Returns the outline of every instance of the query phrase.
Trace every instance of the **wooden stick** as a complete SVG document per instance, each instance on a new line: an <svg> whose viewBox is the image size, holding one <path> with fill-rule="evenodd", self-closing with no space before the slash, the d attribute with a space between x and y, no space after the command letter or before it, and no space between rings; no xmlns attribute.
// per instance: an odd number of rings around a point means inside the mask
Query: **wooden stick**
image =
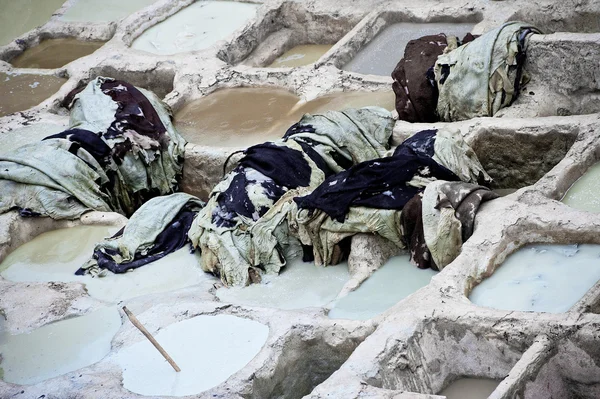
<svg viewBox="0 0 600 399"><path fill-rule="evenodd" d="M169 363L177 373L181 371L177 364L173 360L162 347L155 339L131 312L131 311L125 307L127 306L123 306L123 310L128 317L132 324L139 329L142 333L154 346Z"/></svg>

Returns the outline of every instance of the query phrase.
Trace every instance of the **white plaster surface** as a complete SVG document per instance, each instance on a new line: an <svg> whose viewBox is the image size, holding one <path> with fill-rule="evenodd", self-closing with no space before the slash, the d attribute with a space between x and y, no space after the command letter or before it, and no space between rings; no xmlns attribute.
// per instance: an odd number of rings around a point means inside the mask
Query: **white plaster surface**
<svg viewBox="0 0 600 399"><path fill-rule="evenodd" d="M0 135L0 153L7 153L23 145L39 141L46 137L63 131L67 129L67 125L63 125L48 123L38 123L36 124L30 125L20 128L14 130L9 138L8 135Z"/></svg>
<svg viewBox="0 0 600 399"><path fill-rule="evenodd" d="M155 338L180 367L181 371L176 373L149 341L145 340L126 348L118 355L117 360L123 370L123 381L125 388L133 392L145 395L156 395L181 396L196 394L220 384L231 375L246 365L259 351L266 341L269 331L268 327L255 321L227 315L200 316L171 325L158 333Z"/></svg>

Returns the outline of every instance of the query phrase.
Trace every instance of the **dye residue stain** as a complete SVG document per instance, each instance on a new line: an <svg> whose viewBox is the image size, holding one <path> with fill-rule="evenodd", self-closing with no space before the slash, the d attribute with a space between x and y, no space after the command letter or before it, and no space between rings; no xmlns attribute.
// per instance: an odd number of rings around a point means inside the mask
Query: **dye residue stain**
<svg viewBox="0 0 600 399"><path fill-rule="evenodd" d="M462 378L455 381L437 395L446 396L447 399L486 399L495 389L499 385L501 381L497 380L480 378Z"/></svg>
<svg viewBox="0 0 600 399"><path fill-rule="evenodd" d="M217 42L226 38L256 15L257 4L226 1L197 1L143 32L132 44L132 48L156 54L167 55L183 52L202 50L211 46Z"/></svg>
<svg viewBox="0 0 600 399"><path fill-rule="evenodd" d="M300 259L294 259L288 263L279 275L263 275L263 281L259 284L254 284L247 287L241 287L221 288L216 291L216 295L221 301L235 304L283 309L297 309L311 307L323 307L335 299L349 278L347 263L343 263L333 266L324 267L316 266L311 262L304 262Z"/></svg>
<svg viewBox="0 0 600 399"><path fill-rule="evenodd" d="M38 45L28 49L11 61L12 65L17 68L33 68L52 69L59 68L77 59L91 54L104 45L105 42L95 41L81 41L76 39L66 38L60 39L48 39L43 41Z"/></svg>
<svg viewBox="0 0 600 399"><path fill-rule="evenodd" d="M111 341L121 325L121 319L117 308L112 307L101 309L86 315L61 321L46 325L30 333L24 334L12 335L0 330L0 351L2 358L0 365L3 370L3 380L14 384L34 384L90 365L99 361L108 354L111 348Z"/></svg>
<svg viewBox="0 0 600 399"><path fill-rule="evenodd" d="M556 313L568 311L600 278L600 245L587 245L537 245L525 247L510 255L500 267L489 277L475 287L469 297L474 304L487 307L506 310L547 312Z"/></svg>
<svg viewBox="0 0 600 399"><path fill-rule="evenodd" d="M420 269L410 263L409 255L401 255L392 258L363 283L356 290L341 298L329 312L329 317L358 320L367 320L382 313L400 301L428 284L431 279L437 272L430 269Z"/></svg>
<svg viewBox="0 0 600 399"><path fill-rule="evenodd" d="M155 335L156 339L182 370L177 374L146 338L122 351L116 357L123 370L123 384L126 389L142 395L177 396L193 395L216 386L244 367L256 356L267 340L269 330L267 326L252 320L227 315L199 316L168 326Z"/></svg>
<svg viewBox="0 0 600 399"><path fill-rule="evenodd" d="M18 248L8 256L0 265L0 275L10 281L23 282L42 282L55 281L84 283L90 296L109 302L115 302L143 295L174 290L198 284L203 281L214 278L200 270L198 255L190 254L187 246L159 260L146 265L133 271L122 274L107 273L106 277L77 276L73 273L91 257L95 244L116 232L119 228L103 226L79 226L45 233Z"/></svg>
<svg viewBox="0 0 600 399"><path fill-rule="evenodd" d="M61 7L65 0L0 0L0 46L5 45L9 43L16 38L39 26L45 24L51 17L53 13Z"/></svg>
<svg viewBox="0 0 600 399"><path fill-rule="evenodd" d="M403 58L406 45L409 41L423 36L443 33L456 36L462 39L466 33L470 32L475 24L471 23L398 23L393 24L386 28L362 49L356 55L352 60L343 67L344 70L366 74L390 76L397 63Z"/></svg>
<svg viewBox="0 0 600 399"><path fill-rule="evenodd" d="M28 109L39 104L56 93L68 79L45 75L13 74L0 73L0 117Z"/></svg>
<svg viewBox="0 0 600 399"><path fill-rule="evenodd" d="M284 117L299 100L298 97L284 90L278 89L256 88L238 88L220 90L205 97L191 102L183 107L175 116L175 126L182 136L192 143L218 147L245 147L266 141L281 138L292 122L278 130L273 129L273 125Z"/></svg>
<svg viewBox="0 0 600 399"><path fill-rule="evenodd" d="M278 68L287 67L295 67L307 65L314 63L330 49L331 49L332 45L318 45L311 44L307 45L303 45L297 46L289 50L275 60L269 67L274 67Z"/></svg>
<svg viewBox="0 0 600 399"><path fill-rule="evenodd" d="M582 177L575 182L567 192L562 200L562 202L571 207L577 209L596 213L600 212L600 197L598 194L600 191L600 163L597 163L590 168Z"/></svg>
<svg viewBox="0 0 600 399"><path fill-rule="evenodd" d="M64 14L59 17L59 20L65 21L88 22L107 22L119 20L139 10L156 2L158 0L129 0L125 1L119 0L79 0L67 9Z"/></svg>

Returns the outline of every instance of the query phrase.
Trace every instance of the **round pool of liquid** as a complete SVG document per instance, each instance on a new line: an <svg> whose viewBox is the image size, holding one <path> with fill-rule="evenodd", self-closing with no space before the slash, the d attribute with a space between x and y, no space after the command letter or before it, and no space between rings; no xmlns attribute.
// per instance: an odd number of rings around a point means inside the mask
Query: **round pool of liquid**
<svg viewBox="0 0 600 399"><path fill-rule="evenodd" d="M220 384L245 366L256 356L267 340L269 331L268 327L256 321L227 315L199 316L173 324L161 330L155 337L180 368L181 372L175 372L148 340L144 339L122 350L117 356L117 361L123 369L123 384L126 389L141 395L164 396L181 396L197 394Z"/></svg>

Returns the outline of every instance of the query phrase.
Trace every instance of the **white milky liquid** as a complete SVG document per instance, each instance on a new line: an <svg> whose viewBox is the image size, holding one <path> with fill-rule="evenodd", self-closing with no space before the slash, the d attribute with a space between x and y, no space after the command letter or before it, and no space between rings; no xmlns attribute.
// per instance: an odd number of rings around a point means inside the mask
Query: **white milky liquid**
<svg viewBox="0 0 600 399"><path fill-rule="evenodd" d="M447 399L486 399L495 389L499 385L501 381L491 379L475 378L462 378L455 381L437 395L446 396Z"/></svg>
<svg viewBox="0 0 600 399"><path fill-rule="evenodd" d="M562 202L571 207L577 209L592 212L600 212L600 163L597 163L590 168L583 176L574 183L565 195Z"/></svg>
<svg viewBox="0 0 600 399"><path fill-rule="evenodd" d="M431 279L437 272L431 269L421 269L410 263L408 255L400 255L392 258L364 282L358 288L339 300L329 313L329 318L339 318L359 320L366 320L382 313L400 301L428 284Z"/></svg>
<svg viewBox="0 0 600 399"><path fill-rule="evenodd" d="M257 4L226 1L197 1L164 20L153 26L141 34L132 44L132 48L156 54L166 55L199 50L207 48L219 41L226 38L256 15Z"/></svg>
<svg viewBox="0 0 600 399"><path fill-rule="evenodd" d="M128 0L124 1L120 0L77 0L77 2L67 9L63 15L59 17L60 20L65 21L90 22L106 22L115 21L127 16L157 1L158 0Z"/></svg>
<svg viewBox="0 0 600 399"><path fill-rule="evenodd" d="M0 351L2 358L0 365L3 371L3 381L19 384L34 384L88 366L101 360L111 350L111 341L121 325L121 318L116 307L102 309L86 315L61 321L46 325L28 334L10 335L0 330Z"/></svg>
<svg viewBox="0 0 600 399"><path fill-rule="evenodd" d="M468 298L475 304L487 307L506 310L547 312L556 313L568 311L600 278L600 245L587 245L537 245L525 247L510 255L505 261L493 274L475 287Z"/></svg>
<svg viewBox="0 0 600 399"><path fill-rule="evenodd" d="M267 339L269 331L267 326L252 320L227 315L199 316L167 326L154 337L182 370L177 373L146 338L117 354L117 361L123 369L123 383L125 388L140 395L181 396L196 394L211 388L223 382L250 362L263 346Z"/></svg>
<svg viewBox="0 0 600 399"><path fill-rule="evenodd" d="M444 33L447 35L454 35L462 39L466 33L470 32L475 24L471 23L397 23L387 27L362 49L356 55L352 60L343 67L344 70L366 74L370 74L390 76L398 62L403 58L406 45L410 40L417 39L423 36Z"/></svg>
<svg viewBox="0 0 600 399"><path fill-rule="evenodd" d="M311 307L322 307L334 300L349 278L347 263L324 267L316 266L311 262L304 262L300 259L296 259L289 262L279 275L263 275L263 281L259 284L253 284L247 287L241 287L221 288L216 291L216 295L221 301L235 304L286 309L295 309Z"/></svg>
<svg viewBox="0 0 600 399"><path fill-rule="evenodd" d="M197 255L190 254L187 246L159 260L143 266L133 271L121 274L107 273L106 277L78 276L74 274L91 256L96 243L116 232L119 228L104 226L79 226L45 233L18 248L0 264L0 275L8 280L20 282L40 282L55 281L84 283L90 296L110 302L115 302L147 294L170 291L194 285L213 277L203 272L199 267L199 260Z"/></svg>

